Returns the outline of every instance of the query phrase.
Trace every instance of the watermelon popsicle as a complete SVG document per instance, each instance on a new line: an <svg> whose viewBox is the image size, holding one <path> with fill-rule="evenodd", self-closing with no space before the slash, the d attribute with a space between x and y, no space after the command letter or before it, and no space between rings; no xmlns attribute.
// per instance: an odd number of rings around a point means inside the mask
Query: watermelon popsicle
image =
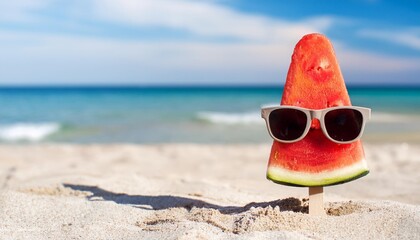
<svg viewBox="0 0 420 240"><path fill-rule="evenodd" d="M360 140L343 144L335 142L323 132L319 119L313 118L310 123L310 129L303 138L295 142L284 142L274 141L272 147L267 170L267 178L277 183L295 186L325 186L338 184L350 181L366 175L369 171L365 160L363 148ZM352 106L332 45L326 37L320 34L308 34L298 42L294 50L284 89L281 105L292 106L300 108L316 110L340 106Z"/></svg>

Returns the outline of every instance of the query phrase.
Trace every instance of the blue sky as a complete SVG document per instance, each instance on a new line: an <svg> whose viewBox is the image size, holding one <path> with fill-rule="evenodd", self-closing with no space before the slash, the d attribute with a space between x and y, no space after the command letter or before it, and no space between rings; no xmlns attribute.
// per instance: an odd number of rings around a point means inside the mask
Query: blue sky
<svg viewBox="0 0 420 240"><path fill-rule="evenodd" d="M377 0L330 1L323 0L267 1L236 0L20 0L0 2L0 85L55 85L136 84L140 85L171 84L225 84L230 85L283 84L287 71L294 45L305 34L313 32L323 33L332 40L347 84L420 84L420 1L412 0L389 1Z"/></svg>

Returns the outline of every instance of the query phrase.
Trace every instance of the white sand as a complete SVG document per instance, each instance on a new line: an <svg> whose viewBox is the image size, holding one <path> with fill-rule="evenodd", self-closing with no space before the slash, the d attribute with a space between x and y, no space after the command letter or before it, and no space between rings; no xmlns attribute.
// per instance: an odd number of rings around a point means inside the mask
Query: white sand
<svg viewBox="0 0 420 240"><path fill-rule="evenodd" d="M271 145L152 145L148 146L134 145L34 145L26 146L4 145L0 147L0 239L229 239L420 239L420 145L391 144L386 145L365 145L365 152L372 173L363 178L346 184L325 188L325 206L328 216L316 217L303 213L307 211L307 188L289 187L275 184L265 179L266 166Z"/></svg>

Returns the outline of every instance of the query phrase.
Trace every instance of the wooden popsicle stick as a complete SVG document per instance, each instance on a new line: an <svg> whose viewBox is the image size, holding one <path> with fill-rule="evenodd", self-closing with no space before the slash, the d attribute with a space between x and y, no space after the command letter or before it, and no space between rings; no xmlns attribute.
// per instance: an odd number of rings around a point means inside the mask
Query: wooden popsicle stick
<svg viewBox="0 0 420 240"><path fill-rule="evenodd" d="M323 197L323 188L322 186L320 187L309 187L309 215L318 216L322 216L326 215L324 208Z"/></svg>

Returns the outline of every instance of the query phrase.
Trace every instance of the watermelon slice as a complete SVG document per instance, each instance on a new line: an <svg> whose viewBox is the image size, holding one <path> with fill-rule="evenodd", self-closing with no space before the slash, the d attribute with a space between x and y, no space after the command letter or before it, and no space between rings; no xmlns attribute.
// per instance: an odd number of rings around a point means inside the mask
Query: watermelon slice
<svg viewBox="0 0 420 240"><path fill-rule="evenodd" d="M340 144L330 141L321 130L319 120L314 118L309 132L301 141L290 143L282 143L274 141L272 147L268 165L267 178L277 183L296 186L323 186L339 184L359 178L369 173L365 160L363 148L360 140L349 144ZM310 34L303 37L297 44L294 50L284 89L281 105L297 106L312 109L322 109L337 106L350 106L351 102L332 46L328 39L320 34Z"/></svg>

